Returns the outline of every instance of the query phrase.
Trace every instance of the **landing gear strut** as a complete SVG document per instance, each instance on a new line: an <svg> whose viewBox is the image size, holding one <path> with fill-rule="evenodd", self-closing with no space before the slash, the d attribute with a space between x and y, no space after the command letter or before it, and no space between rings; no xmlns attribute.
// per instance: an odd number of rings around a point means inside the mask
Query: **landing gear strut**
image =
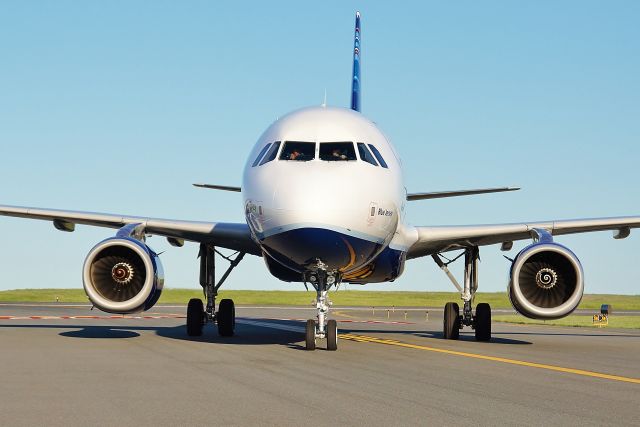
<svg viewBox="0 0 640 427"><path fill-rule="evenodd" d="M327 320L327 316L331 305L328 295L328 289L337 283L336 274L327 272L323 267L322 263L319 260L317 268L307 273L306 278L316 290L316 302L317 318L308 320L306 324L306 339L305 341L307 350L315 350L317 339L326 339L327 350L333 351L337 350L337 322L334 320Z"/></svg>
<svg viewBox="0 0 640 427"><path fill-rule="evenodd" d="M489 341L491 337L491 310L489 304L485 303L478 303L474 316L472 306L478 286L478 271L479 251L478 247L471 247L464 250L464 256L465 267L464 274L464 287L461 286L449 270L448 265L458 259L461 255L446 263L442 261L441 256L437 254L431 255L438 266L445 272L456 288L460 291L463 304L462 315L457 303L450 302L445 305L443 327L443 335L445 339L459 339L459 330L466 326L471 326L475 331L476 340L481 341Z"/></svg>
<svg viewBox="0 0 640 427"><path fill-rule="evenodd" d="M208 322L217 323L219 335L226 337L233 336L235 329L235 306L233 300L229 299L222 299L218 308L218 312L215 311L215 301L219 289L231 272L239 263L243 258L245 253L241 252L234 258L224 256L219 252L213 246L202 243L200 247L199 258L200 256L200 284L203 288L206 301L206 309L201 299L195 298L190 300L187 309L187 334L190 336L198 336L202 335L203 325ZM215 258L216 252L231 264L216 285L215 280Z"/></svg>

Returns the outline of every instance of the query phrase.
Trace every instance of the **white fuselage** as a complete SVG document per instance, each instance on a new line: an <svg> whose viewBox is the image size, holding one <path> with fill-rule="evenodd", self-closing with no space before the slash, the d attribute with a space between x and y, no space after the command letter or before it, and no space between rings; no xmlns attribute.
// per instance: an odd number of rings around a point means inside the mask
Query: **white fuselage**
<svg viewBox="0 0 640 427"><path fill-rule="evenodd" d="M250 154L245 167L242 188L247 222L257 243L261 245L265 253L290 269L300 272L319 262L329 270L339 272L346 278L352 273L364 268L389 246L398 251L406 250L399 240L395 248L392 241L404 216L406 193L402 178L401 163L395 151L383 133L374 124L358 112L343 108L313 107L293 112L277 120L262 134ZM322 143L353 142L356 159L345 161L327 161L326 146L324 157L321 157ZM286 143L291 141L312 143L314 152L304 161L291 161ZM364 144L370 157L381 156L387 167L380 166L381 161L367 162L357 143ZM272 148L275 141L280 141L277 152ZM268 145L271 150L263 154ZM273 160L266 161L270 153Z"/></svg>

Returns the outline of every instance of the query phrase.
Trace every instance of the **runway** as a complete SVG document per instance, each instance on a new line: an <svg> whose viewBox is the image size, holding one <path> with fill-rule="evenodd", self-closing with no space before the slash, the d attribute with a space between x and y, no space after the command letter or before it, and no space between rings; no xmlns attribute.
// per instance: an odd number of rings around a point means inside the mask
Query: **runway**
<svg viewBox="0 0 640 427"><path fill-rule="evenodd" d="M459 341L441 340L441 311L408 310L378 311L334 307L333 313L339 321L340 336L338 352L303 350L303 320L315 314L312 308L237 307L237 335L221 339L209 324L203 337L192 339L185 334L184 306L159 306L140 316L114 316L82 306L32 305L0 305L0 410L3 425L175 425L196 424L255 425L428 425L445 423L449 425L541 424L550 425L638 425L640 398L640 331L494 324L493 340L487 344L474 341L472 331L463 332Z"/></svg>

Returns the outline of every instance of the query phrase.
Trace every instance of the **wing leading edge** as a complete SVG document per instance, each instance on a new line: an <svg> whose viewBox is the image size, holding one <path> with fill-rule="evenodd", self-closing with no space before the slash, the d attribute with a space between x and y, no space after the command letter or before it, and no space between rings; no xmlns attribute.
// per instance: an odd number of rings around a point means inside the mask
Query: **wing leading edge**
<svg viewBox="0 0 640 427"><path fill-rule="evenodd" d="M640 216L600 218L505 224L452 226L424 226L415 228L414 243L409 247L407 258L414 258L431 255L436 253L476 246L483 246L503 243L508 244L513 241L531 239L534 229L545 229L553 235L561 235L610 230L615 231L614 238L620 239L628 237L632 228L640 228Z"/></svg>
<svg viewBox="0 0 640 427"><path fill-rule="evenodd" d="M423 193L408 193L406 197L407 201L411 201L431 199L442 198L465 196L472 195L516 191L521 189L518 187L501 187L497 188L470 189L468 190L444 191Z"/></svg>
<svg viewBox="0 0 640 427"><path fill-rule="evenodd" d="M117 229L129 224L142 224L147 234L158 235L171 238L211 244L260 256L261 252L256 243L252 240L248 226L243 223L222 223L176 220L112 214L13 206L0 205L0 215L14 217L52 221L57 229L64 231L73 231L75 224L79 224Z"/></svg>

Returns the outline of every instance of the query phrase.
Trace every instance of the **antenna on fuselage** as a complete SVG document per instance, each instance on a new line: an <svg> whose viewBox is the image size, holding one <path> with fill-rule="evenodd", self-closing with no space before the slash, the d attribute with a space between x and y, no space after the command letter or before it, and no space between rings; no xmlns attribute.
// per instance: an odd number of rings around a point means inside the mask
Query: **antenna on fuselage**
<svg viewBox="0 0 640 427"><path fill-rule="evenodd" d="M323 103L320 105L324 108L326 108L327 104L327 92L326 87L324 91L324 96Z"/></svg>

